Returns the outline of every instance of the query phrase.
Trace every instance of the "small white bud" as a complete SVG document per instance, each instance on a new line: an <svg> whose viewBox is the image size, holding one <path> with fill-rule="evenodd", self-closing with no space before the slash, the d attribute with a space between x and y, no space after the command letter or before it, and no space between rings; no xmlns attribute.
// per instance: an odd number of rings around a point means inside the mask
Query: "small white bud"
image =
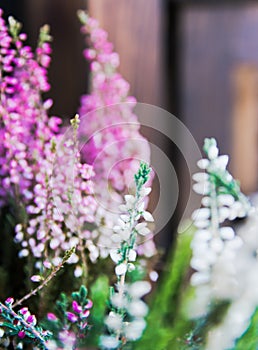
<svg viewBox="0 0 258 350"><path fill-rule="evenodd" d="M144 211L143 213L143 217L146 221L150 222L154 222L154 219L151 213L147 211Z"/></svg>
<svg viewBox="0 0 258 350"><path fill-rule="evenodd" d="M201 169L206 169L208 167L209 163L210 163L208 159L201 159L197 162L197 166Z"/></svg>
<svg viewBox="0 0 258 350"><path fill-rule="evenodd" d="M226 240L230 240L234 238L235 234L234 230L230 227L222 227L220 230L220 234L221 238Z"/></svg>
<svg viewBox="0 0 258 350"><path fill-rule="evenodd" d="M115 269L115 272L117 276L119 276L125 274L127 270L127 264L123 263L122 263L118 265L117 265Z"/></svg>
<svg viewBox="0 0 258 350"><path fill-rule="evenodd" d="M218 156L219 152L218 148L214 145L210 147L208 151L208 156L210 160L214 160Z"/></svg>

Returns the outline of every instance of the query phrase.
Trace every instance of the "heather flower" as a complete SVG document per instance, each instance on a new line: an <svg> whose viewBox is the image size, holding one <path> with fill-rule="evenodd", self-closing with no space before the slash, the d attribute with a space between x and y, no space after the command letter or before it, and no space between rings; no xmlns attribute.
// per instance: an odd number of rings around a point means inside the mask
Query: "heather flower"
<svg viewBox="0 0 258 350"><path fill-rule="evenodd" d="M85 58L90 62L91 80L91 93L82 97L79 112L82 117L82 121L79 133L82 144L82 158L88 163L94 165L96 183L95 190L99 203L95 218L98 228L93 234L98 237L97 242L100 256L106 258L113 243L110 239L114 225L118 218L117 207L123 200L123 196L139 166L140 160L150 163L150 148L147 141L140 133L140 125L138 119L133 110L137 100L129 95L129 83L118 73L119 61L119 55L113 51L113 46L107 39L107 33L99 28L99 23L80 10L79 15L82 24L82 31L87 37L87 48L84 52ZM155 254L155 247L142 244L141 254L148 256ZM150 234L147 239L153 240Z"/></svg>
<svg viewBox="0 0 258 350"><path fill-rule="evenodd" d="M152 215L146 215L144 208L145 199L146 195L150 193L150 189L145 187L147 181L151 170L146 163L142 163L135 177L135 182L136 192L135 196L131 195L125 195L125 203L120 206L122 213L117 223L114 227L114 233L112 238L115 243L119 243L119 248L110 250L110 257L116 263L115 271L118 281L116 288L111 295L110 301L111 305L111 309L105 321L105 324L111 336L105 336L101 338L100 343L102 349L111 348L111 344L116 349L120 347L121 342L134 341L141 337L143 331L146 325L144 318L148 312L148 306L140 299L146 294L150 292L151 286L149 282L145 281L138 281L131 284L125 283L127 271L131 270L135 267L133 262L137 259L137 250L138 236L144 236L150 232L145 221L139 222L145 216L149 221L153 221ZM116 340L114 343L114 336Z"/></svg>

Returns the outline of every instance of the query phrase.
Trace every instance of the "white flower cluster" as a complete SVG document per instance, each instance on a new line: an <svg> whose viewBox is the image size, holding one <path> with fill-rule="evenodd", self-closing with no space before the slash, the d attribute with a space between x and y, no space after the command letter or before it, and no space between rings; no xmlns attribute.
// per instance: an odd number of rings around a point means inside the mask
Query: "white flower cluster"
<svg viewBox="0 0 258 350"><path fill-rule="evenodd" d="M226 169L229 157L224 155L220 156L215 139L206 140L206 151L208 158L200 160L197 164L201 169L207 171L195 174L193 178L196 182L193 187L196 192L203 195L202 202L203 208L194 211L192 218L197 229L191 244L193 253L192 255L191 266L195 271L191 278L191 284L196 287L196 299L191 308L191 312L192 316L200 316L205 314L210 301L214 299L231 299L235 297L237 293L237 272L235 260L242 245L243 241L234 231L232 227L228 226L223 226L225 221L246 216L250 207L246 199L239 189L238 185Z"/></svg>
<svg viewBox="0 0 258 350"><path fill-rule="evenodd" d="M230 306L229 307L225 317L221 323L209 332L206 347L207 350L227 349L234 347L235 341L238 338L245 332L250 323L251 318L258 306L258 285L254 282L257 280L258 262L257 254L258 250L258 216L257 209L252 208L245 223L238 228L237 232L243 243L232 263L233 263L236 270L236 281L235 296Z"/></svg>
<svg viewBox="0 0 258 350"><path fill-rule="evenodd" d="M138 281L129 285L119 286L117 292L115 292L111 298L111 302L113 309L123 311L120 313L112 310L106 318L105 323L109 331L113 335L106 335L101 337L101 345L103 349L117 349L121 344L120 338L124 338L128 341L134 341L140 338L146 326L146 322L143 318L147 315L148 307L141 299L144 295L150 292L151 286L149 282L145 281ZM123 316L126 312L127 316L126 321ZM115 335L119 334L119 337Z"/></svg>
<svg viewBox="0 0 258 350"><path fill-rule="evenodd" d="M153 222L154 220L151 214L145 210L146 198L152 189L144 186L148 180L150 171L151 170L147 164L141 163L139 171L135 176L136 195L124 195L125 202L119 208L121 214L116 225L114 226L112 238L114 244L119 245L119 248L113 249L110 252L111 259L116 263L115 271L118 281L114 292L110 299L111 310L105 322L110 335L105 335L101 337L101 349L117 349L128 341L134 341L140 338L146 325L144 318L147 314L149 307L140 299L150 291L151 287L150 283L146 281L138 281L131 284L126 284L125 279L127 271L135 269L134 263L137 257L137 246L139 237L147 238L151 234L150 230L147 226L147 222Z"/></svg>
<svg viewBox="0 0 258 350"><path fill-rule="evenodd" d="M120 276L126 273L127 269L133 269L134 267L133 262L136 260L137 254L135 246L138 235L145 237L150 235L151 231L147 226L147 222L153 222L154 220L152 214L145 210L145 199L151 191L151 188L142 186L139 192L135 196L131 195L124 195L125 204L120 205L121 214L116 225L113 228L114 233L111 238L115 245L119 244L120 248L110 250L110 257L117 265L115 269L116 276ZM138 222L141 218L145 221Z"/></svg>

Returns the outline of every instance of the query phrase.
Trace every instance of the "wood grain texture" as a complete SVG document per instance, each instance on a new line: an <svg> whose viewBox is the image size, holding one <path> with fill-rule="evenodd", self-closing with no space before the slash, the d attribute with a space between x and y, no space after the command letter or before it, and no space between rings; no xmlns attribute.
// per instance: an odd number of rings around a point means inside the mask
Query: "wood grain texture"
<svg viewBox="0 0 258 350"><path fill-rule="evenodd" d="M241 64L236 67L233 73L232 82L234 97L232 121L232 168L235 177L240 180L242 189L248 193L252 192L257 189L258 178L257 174L258 166L258 159L257 155L258 145L258 64L257 66L250 64Z"/></svg>
<svg viewBox="0 0 258 350"><path fill-rule="evenodd" d="M121 73L131 85L131 93L136 96L138 101L161 106L163 97L162 84L162 62L163 58L162 53L162 14L161 1L157 0L104 0L89 0L88 5L90 14L99 20L102 27L108 31L110 41L114 42L115 50L119 53L121 62L120 71Z"/></svg>
<svg viewBox="0 0 258 350"><path fill-rule="evenodd" d="M31 0L24 0L24 17L25 29L29 34L29 40L32 45L35 46L39 29L42 25L46 23L50 25L53 38L52 47L53 47L52 60L49 72L49 79L52 87L50 94L55 103L52 109L52 113L60 115L65 118L70 118L77 112L79 104L79 98L82 93L86 93L88 77L87 70L87 65L83 57L82 52L84 48L84 40L83 36L80 32L80 23L77 17L77 9L85 8L86 4L85 0L57 0L51 1L39 0L35 1Z"/></svg>

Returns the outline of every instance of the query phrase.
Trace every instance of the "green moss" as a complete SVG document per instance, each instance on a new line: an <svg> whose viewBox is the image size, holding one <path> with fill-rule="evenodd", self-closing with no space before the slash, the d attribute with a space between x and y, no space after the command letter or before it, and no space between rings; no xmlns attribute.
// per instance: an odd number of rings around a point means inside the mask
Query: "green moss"
<svg viewBox="0 0 258 350"><path fill-rule="evenodd" d="M167 268L163 275L158 288L150 305L150 312L147 318L147 327L141 339L134 345L134 349L138 350L153 349L157 350L176 349L178 343L178 349L182 349L181 336L183 337L191 327L191 322L183 316L182 307L182 299L184 299L187 294L185 288L191 255L190 243L192 238L193 229L191 229L186 232L179 235L167 265Z"/></svg>

